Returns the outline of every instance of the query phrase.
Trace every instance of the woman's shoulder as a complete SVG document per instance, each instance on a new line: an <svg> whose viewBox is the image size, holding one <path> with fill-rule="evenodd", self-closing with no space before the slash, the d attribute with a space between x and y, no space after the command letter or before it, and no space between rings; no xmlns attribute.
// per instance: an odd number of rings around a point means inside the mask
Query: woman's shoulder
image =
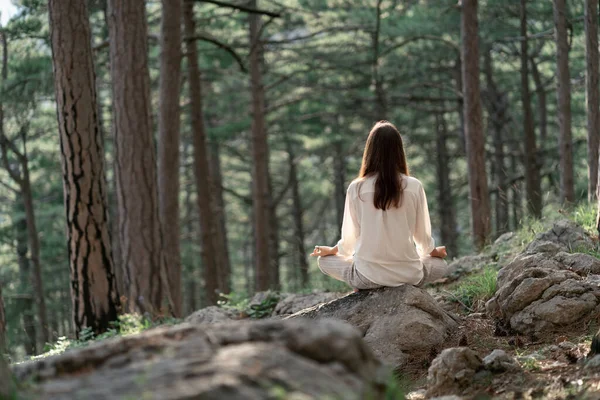
<svg viewBox="0 0 600 400"><path fill-rule="evenodd" d="M405 189L412 190L420 190L423 186L421 182L421 181L416 178L415 177L402 175L403 180L407 183Z"/></svg>

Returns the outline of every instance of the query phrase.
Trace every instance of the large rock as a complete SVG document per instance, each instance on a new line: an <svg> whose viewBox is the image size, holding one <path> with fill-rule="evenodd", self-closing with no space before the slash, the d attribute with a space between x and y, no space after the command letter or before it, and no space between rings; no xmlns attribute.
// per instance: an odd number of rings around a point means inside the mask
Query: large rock
<svg viewBox="0 0 600 400"><path fill-rule="evenodd" d="M318 292L320 293L300 294L291 294L282 298L275 308L273 314L274 315L288 315L293 314L307 308L320 304L326 303L341 297L344 295L340 293L324 292Z"/></svg>
<svg viewBox="0 0 600 400"><path fill-rule="evenodd" d="M184 321L197 324L202 323L213 323L230 321L239 318L233 311L216 306L210 306L205 308L204 308L197 311L188 316Z"/></svg>
<svg viewBox="0 0 600 400"><path fill-rule="evenodd" d="M556 330L575 323L584 322L592 318L600 303L600 288L598 284L598 276L600 272L600 260L586 254L572 254L562 251L568 248L580 248L592 242L581 229L563 221L558 223L549 231L539 235L527 248L525 252L498 272L498 289L493 298L488 301L486 308L490 314L517 332L527 334L535 334Z"/></svg>
<svg viewBox="0 0 600 400"><path fill-rule="evenodd" d="M473 383L474 378L479 371L483 369L483 364L481 359L475 352L468 348L463 347L445 349L440 355L433 360L428 372L428 387L427 396L438 396L455 394L459 393Z"/></svg>
<svg viewBox="0 0 600 400"><path fill-rule="evenodd" d="M426 291L410 285L404 285L399 287L360 291L330 302L301 311L287 318L307 317L312 318L333 318L345 321L359 328L364 334L364 339L379 359L397 368L405 365L413 361L426 359L433 352L437 352L448 338L450 333L457 328L456 318L442 308Z"/></svg>
<svg viewBox="0 0 600 400"><path fill-rule="evenodd" d="M235 322L226 324L206 325L184 324L175 327L155 329L135 336L113 339L35 362L14 366L14 372L19 380L34 383L32 396L48 399L153 399L168 400L191 399L225 399L232 400L290 398L314 399L333 398L347 399L378 398L377 393L370 393L380 365L361 338L359 331L344 323L332 320L314 321L288 321Z"/></svg>

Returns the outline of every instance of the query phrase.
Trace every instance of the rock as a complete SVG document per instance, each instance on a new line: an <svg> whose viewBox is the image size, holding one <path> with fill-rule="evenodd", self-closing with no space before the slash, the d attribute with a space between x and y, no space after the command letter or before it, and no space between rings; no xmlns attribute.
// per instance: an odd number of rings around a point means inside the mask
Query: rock
<svg viewBox="0 0 600 400"><path fill-rule="evenodd" d="M457 347L443 350L439 356L434 359L429 369L427 378L428 386L427 395L430 397L455 394L459 392L470 385L473 379L478 372L483 369L483 363L479 356L473 351L466 347Z"/></svg>
<svg viewBox="0 0 600 400"><path fill-rule="evenodd" d="M188 316L185 320L186 322L198 324L201 323L213 323L230 321L236 318L234 312L217 306L210 306L199 310Z"/></svg>
<svg viewBox="0 0 600 400"><path fill-rule="evenodd" d="M545 239L554 237L555 242L531 243L526 251L500 270L498 274L496 295L485 304L488 314L509 325L511 329L519 333L534 335L558 330L564 326L589 320L600 303L600 288L597 283L596 275L600 273L600 260L586 254L571 254L561 251L556 252L557 248L567 243L583 243L589 240L580 229L570 228L559 229L556 224L551 231L537 236ZM532 250L541 251L553 246L554 250L550 251L531 253Z"/></svg>
<svg viewBox="0 0 600 400"><path fill-rule="evenodd" d="M463 398L459 396L453 395L450 395L446 396L436 397L429 399L432 400L463 400Z"/></svg>
<svg viewBox="0 0 600 400"><path fill-rule="evenodd" d="M329 320L316 321L295 320L291 321L241 321L210 325L183 324L178 326L153 329L138 335L112 339L34 362L14 366L14 373L20 381L35 382L31 390L32 397L48 399L158 399L165 400L200 399L250 399L285 398L320 399L326 398L357 399L368 398L380 365L362 339L359 331L339 321Z"/></svg>
<svg viewBox="0 0 600 400"><path fill-rule="evenodd" d="M534 251L535 248L540 246L541 242L552 242L560 246L563 251L577 251L586 248L593 248L593 243L591 239L586 233L583 228L579 226L572 221L567 219L564 219L556 222L550 230L537 235L534 241L527 247L526 251L530 254L541 251Z"/></svg>
<svg viewBox="0 0 600 400"><path fill-rule="evenodd" d="M465 256L455 260L449 264L448 269L448 274L450 277L457 278L463 275L482 269L491 263L493 263L493 260L491 256L484 254L477 255L473 255Z"/></svg>
<svg viewBox="0 0 600 400"><path fill-rule="evenodd" d="M492 372L499 372L514 371L520 369L518 364L515 359L502 350L496 349L483 359L483 364L486 369Z"/></svg>
<svg viewBox="0 0 600 400"><path fill-rule="evenodd" d="M595 369L600 368L600 355L597 355L586 361L585 366L586 369Z"/></svg>
<svg viewBox="0 0 600 400"><path fill-rule="evenodd" d="M327 292L319 292L321 293L301 294L292 294L282 299L275 308L273 315L288 315L293 314L307 308L334 300L342 296L344 294Z"/></svg>
<svg viewBox="0 0 600 400"><path fill-rule="evenodd" d="M330 302L301 311L286 318L306 317L311 318L333 318L348 322L362 331L366 342L380 360L395 367L401 367L413 361L427 359L432 351L437 352L449 336L457 327L456 317L442 309L438 303L424 290L409 285L360 291Z"/></svg>

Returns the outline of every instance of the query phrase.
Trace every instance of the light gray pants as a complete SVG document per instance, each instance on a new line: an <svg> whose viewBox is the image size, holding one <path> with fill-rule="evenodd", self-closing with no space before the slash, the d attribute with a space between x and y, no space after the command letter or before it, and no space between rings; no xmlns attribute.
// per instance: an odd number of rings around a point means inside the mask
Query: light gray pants
<svg viewBox="0 0 600 400"><path fill-rule="evenodd" d="M353 260L337 255L318 258L318 266L323 273L337 280L345 282L352 287L356 289L372 289L385 286L374 283L362 275L355 267ZM444 277L448 271L448 265L443 259L429 256L421 257L423 268L424 276L422 280L417 286L421 286L427 283L433 282Z"/></svg>

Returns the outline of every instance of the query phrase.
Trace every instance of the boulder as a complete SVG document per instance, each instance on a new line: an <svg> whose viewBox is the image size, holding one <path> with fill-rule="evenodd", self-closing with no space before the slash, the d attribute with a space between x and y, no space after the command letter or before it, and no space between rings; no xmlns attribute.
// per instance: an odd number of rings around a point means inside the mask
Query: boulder
<svg viewBox="0 0 600 400"><path fill-rule="evenodd" d="M290 315L313 306L331 301L344 295L340 293L324 292L317 292L319 293L301 294L292 294L285 297L278 303L274 310L273 315Z"/></svg>
<svg viewBox="0 0 600 400"><path fill-rule="evenodd" d="M488 313L518 333L535 335L542 332L556 331L565 326L580 322L585 322L593 317L600 303L600 288L597 277L600 273L600 260L587 254L571 254L562 250L588 245L592 243L582 229L569 223L563 221L558 223L549 231L538 235L535 241L530 244L524 252L499 271L498 278L497 293L486 304Z"/></svg>
<svg viewBox="0 0 600 400"><path fill-rule="evenodd" d="M362 331L365 341L379 359L392 366L398 368L412 362L426 359L433 353L437 353L449 336L458 327L457 318L443 309L425 290L409 285L361 291L302 311L285 318L292 319L301 317L310 318L333 318L348 322Z"/></svg>
<svg viewBox="0 0 600 400"><path fill-rule="evenodd" d="M438 357L434 359L429 369L427 378L428 386L427 396L431 397L456 394L460 392L471 385L477 373L483 369L483 363L479 356L472 350L466 347L457 347L443 350Z"/></svg>
<svg viewBox="0 0 600 400"><path fill-rule="evenodd" d="M492 372L496 372L498 373L502 372L519 370L520 366L519 365L514 358L507 354L504 350L496 349L483 359L483 364L486 369Z"/></svg>
<svg viewBox="0 0 600 400"><path fill-rule="evenodd" d="M188 316L184 321L197 324L200 323L213 323L230 321L236 319L237 319L234 312L224 308L216 306L211 306L204 308L197 311Z"/></svg>
<svg viewBox="0 0 600 400"><path fill-rule="evenodd" d="M138 335L112 339L41 360L13 366L17 379L29 382L32 397L48 399L156 399L167 400L194 399L239 399L296 398L309 399L338 398L349 399L380 398L373 390L380 365L363 341L358 330L339 321L327 320L317 321L298 320L294 321L242 321L211 325L182 324L178 326L153 329Z"/></svg>

